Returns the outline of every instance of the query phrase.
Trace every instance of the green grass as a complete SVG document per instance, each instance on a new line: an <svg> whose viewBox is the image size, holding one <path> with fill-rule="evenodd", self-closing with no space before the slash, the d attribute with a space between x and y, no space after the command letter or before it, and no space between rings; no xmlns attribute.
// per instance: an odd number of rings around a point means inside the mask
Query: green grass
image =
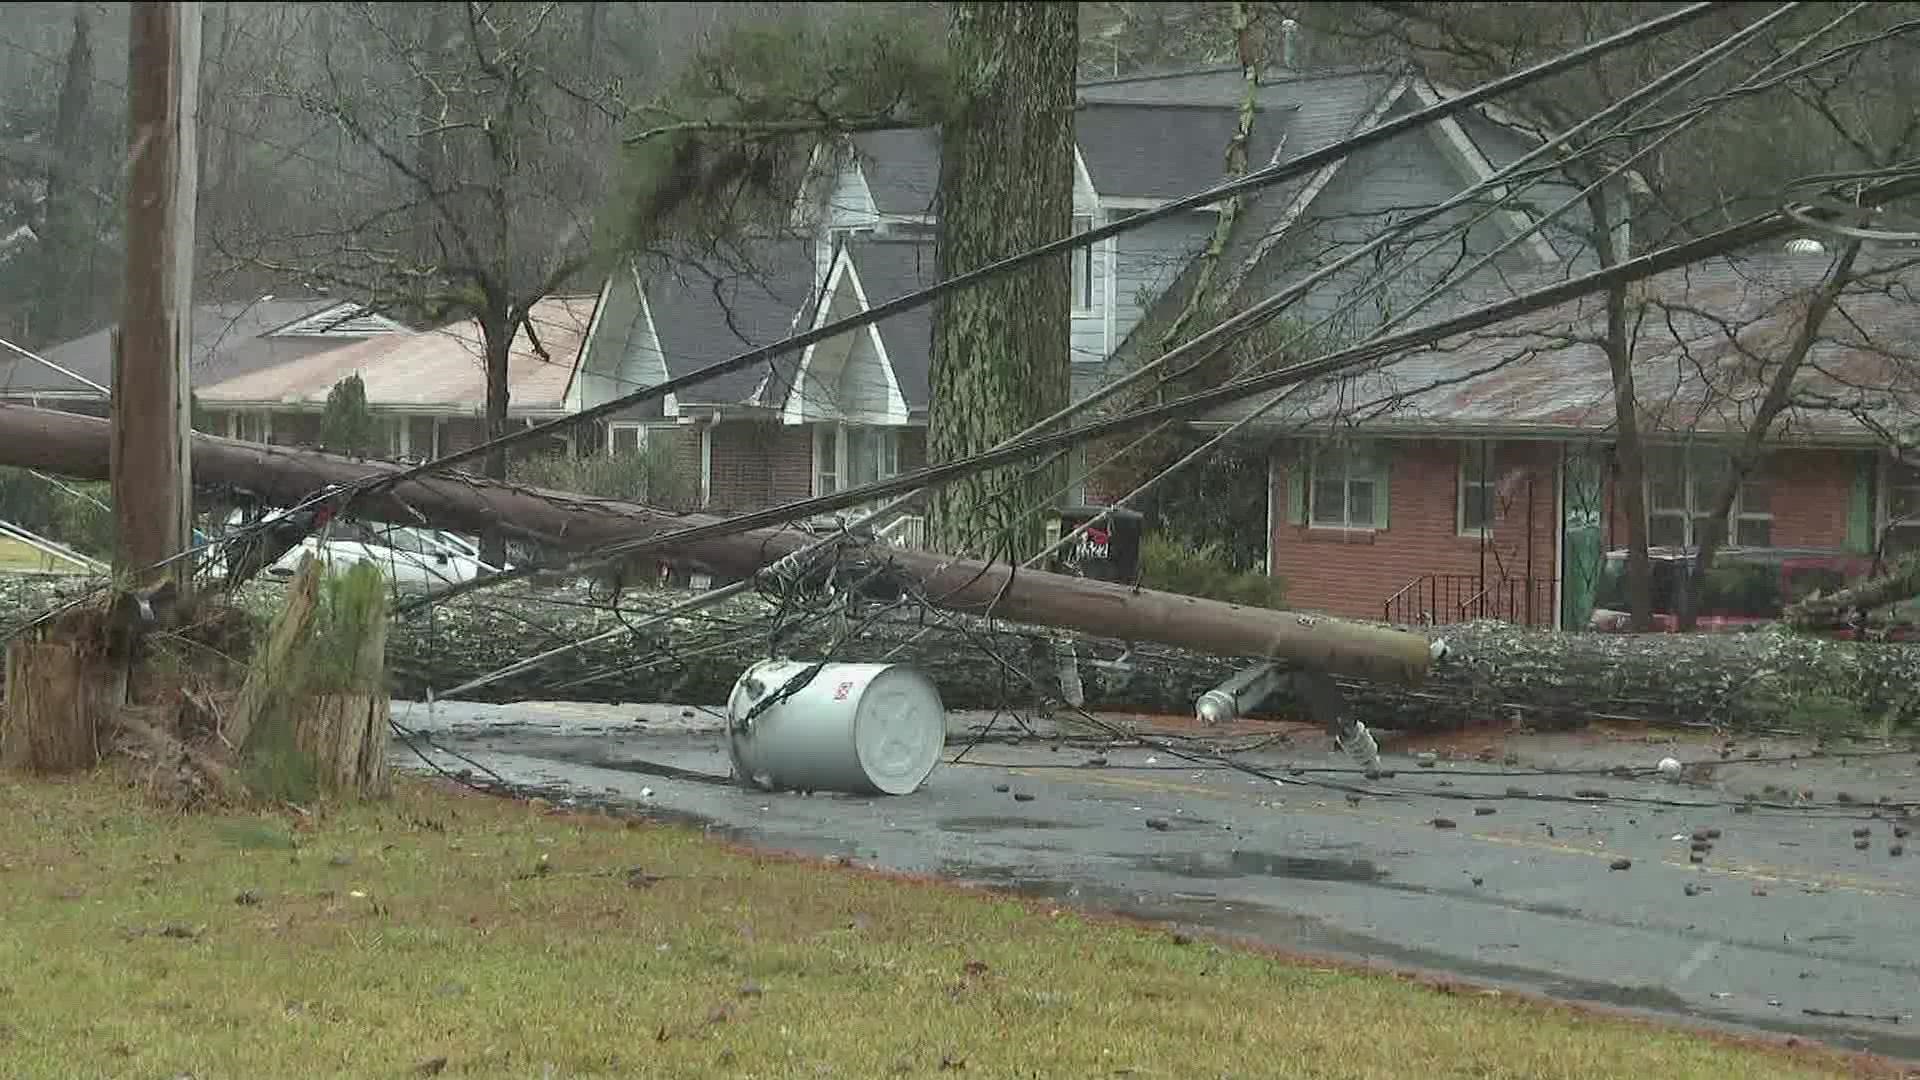
<svg viewBox="0 0 1920 1080"><path fill-rule="evenodd" d="M0 572L25 570L30 571L51 571L67 573L84 573L83 569L70 562L50 556L20 541L7 537L0 537Z"/></svg>
<svg viewBox="0 0 1920 1080"><path fill-rule="evenodd" d="M967 892L722 848L688 829L557 813L404 781L391 802L320 812L173 816L144 809L136 791L103 776L68 782L0 780L0 1076L17 1077L555 1076L880 1077L891 1075L1217 1077L1786 1077L1843 1075L1842 1060L1760 1048L1471 991L1444 992L1405 980L1294 963ZM636 866L659 880L629 881Z"/></svg>

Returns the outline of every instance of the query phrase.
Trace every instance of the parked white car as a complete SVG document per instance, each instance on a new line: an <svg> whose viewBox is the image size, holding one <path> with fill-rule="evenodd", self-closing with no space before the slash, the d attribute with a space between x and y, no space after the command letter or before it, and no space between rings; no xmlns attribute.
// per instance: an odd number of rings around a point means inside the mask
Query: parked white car
<svg viewBox="0 0 1920 1080"><path fill-rule="evenodd" d="M455 533L410 527L381 527L359 522L335 521L320 534L308 537L269 566L266 575L283 580L293 577L305 557L311 555L322 564L323 572L336 573L361 563L373 564L393 587L402 592L427 592L468 581L500 570L481 561L476 543ZM238 515L228 520L231 527L241 524ZM268 513L267 519L279 516L279 510Z"/></svg>

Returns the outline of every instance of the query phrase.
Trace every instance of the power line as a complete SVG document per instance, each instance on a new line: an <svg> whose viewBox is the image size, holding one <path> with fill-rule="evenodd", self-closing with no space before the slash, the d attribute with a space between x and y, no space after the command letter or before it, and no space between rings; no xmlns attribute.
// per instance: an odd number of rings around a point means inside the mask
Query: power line
<svg viewBox="0 0 1920 1080"><path fill-rule="evenodd" d="M1247 192L1278 184L1425 125L1466 110L1513 90L1578 66L1594 58L1659 35L1727 6L1724 2L1703 2L1643 23L1420 110L1282 163L1106 225L1047 243L775 343L745 352L696 371L523 431L495 438L472 448L388 476L370 477L355 495L365 495L419 475L448 468L554 432L568 426L603 417L762 361L875 323L890 316L925 306L943 296L1024 266Z"/></svg>

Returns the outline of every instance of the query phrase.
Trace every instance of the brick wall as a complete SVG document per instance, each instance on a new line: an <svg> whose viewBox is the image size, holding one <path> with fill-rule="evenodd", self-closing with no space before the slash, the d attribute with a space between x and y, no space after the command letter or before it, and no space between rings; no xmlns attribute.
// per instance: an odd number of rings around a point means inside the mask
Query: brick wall
<svg viewBox="0 0 1920 1080"><path fill-rule="evenodd" d="M758 509L807 497L811 492L812 451L809 428L755 420L727 420L710 428L710 507L717 511L740 511ZM697 476L700 465L697 441L691 448L691 466Z"/></svg>
<svg viewBox="0 0 1920 1080"><path fill-rule="evenodd" d="M1372 532L1319 529L1289 523L1290 471L1294 467L1295 449L1284 447L1274 459L1274 571L1286 581L1289 607L1351 618L1381 619L1387 599L1423 575L1480 575L1482 545L1477 537L1460 535L1456 526L1462 442L1398 440L1390 442L1388 529ZM1501 443L1495 471L1503 477L1517 471L1496 501L1495 523L1486 552L1486 578L1526 577L1529 545L1533 555L1532 577L1550 583L1558 574L1556 514L1561 446L1556 443ZM1774 545L1843 548L1856 454L1831 450L1784 450L1775 453L1770 466ZM1607 487L1607 548L1624 546L1627 537L1611 475ZM1552 622L1551 584L1535 591L1536 621ZM1525 477L1533 478L1530 501Z"/></svg>
<svg viewBox="0 0 1920 1080"><path fill-rule="evenodd" d="M1381 619L1386 601L1416 579L1428 574L1479 575L1484 562L1486 580L1528 577L1528 541L1531 534L1532 577L1550 581L1555 574L1556 488L1560 448L1553 443L1507 443L1499 446L1495 474L1511 478L1496 499L1494 527L1484 544L1479 536L1459 534L1457 504L1462 442L1396 440L1383 444L1390 451L1387 529L1374 532L1314 528L1289 523L1290 470L1296 467L1291 449L1280 452L1274 467L1274 570L1285 582L1288 607L1350 618ZM1536 621L1550 621L1553 598L1551 585L1536 589L1532 603ZM1450 609L1474 590L1450 597L1442 591L1439 606ZM1454 621L1451 609L1440 621Z"/></svg>

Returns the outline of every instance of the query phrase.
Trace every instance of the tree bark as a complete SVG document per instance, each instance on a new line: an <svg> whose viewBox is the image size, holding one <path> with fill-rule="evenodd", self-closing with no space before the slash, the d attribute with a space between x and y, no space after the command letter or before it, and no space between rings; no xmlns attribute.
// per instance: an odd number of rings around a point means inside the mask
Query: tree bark
<svg viewBox="0 0 1920 1080"><path fill-rule="evenodd" d="M319 584L319 564L309 557L304 560L287 592L285 606L275 620L267 641L253 661L221 735L235 749L243 748L269 707L281 672L286 669L295 651L305 643L314 616Z"/></svg>
<svg viewBox="0 0 1920 1080"><path fill-rule="evenodd" d="M1077 37L1077 5L1062 2L1004 3L970 0L949 6L949 46L957 94L943 126L936 261L940 278L950 278L1064 236L1072 229L1074 170L1073 108ZM1072 287L1070 257L1063 255L943 298L935 304L928 455L936 464L985 451L1067 405L1069 390ZM928 494L928 530L933 545L958 554L993 554L1018 562L1042 548L1045 523L1034 510L1052 503L1064 477L1058 462L1034 470L1015 467L978 474Z"/></svg>
<svg viewBox="0 0 1920 1080"><path fill-rule="evenodd" d="M38 642L22 638L10 643L6 656L5 708L0 727L0 767L40 774L54 774L88 769L98 762L99 697L94 688L101 675L81 644L68 642Z"/></svg>

